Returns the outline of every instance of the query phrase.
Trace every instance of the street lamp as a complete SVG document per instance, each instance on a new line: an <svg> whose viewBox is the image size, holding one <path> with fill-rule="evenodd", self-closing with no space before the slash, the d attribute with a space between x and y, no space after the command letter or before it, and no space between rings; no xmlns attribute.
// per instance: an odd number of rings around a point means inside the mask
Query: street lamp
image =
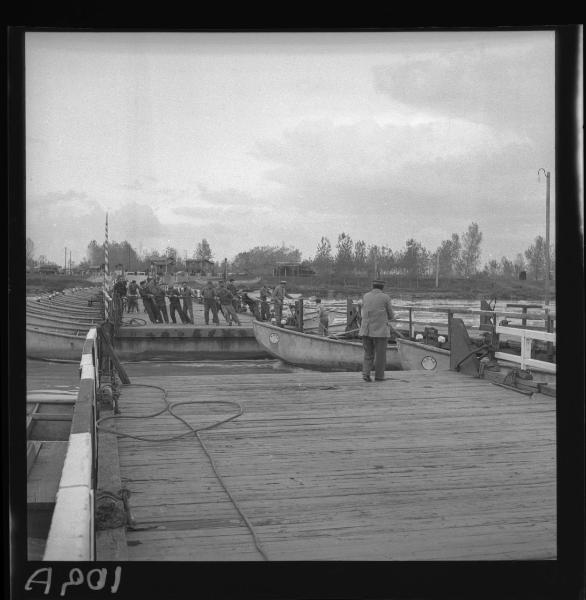
<svg viewBox="0 0 586 600"><path fill-rule="evenodd" d="M550 172L542 168L538 169L538 181L540 181L540 172L543 171L546 178L546 218L545 261L545 307L547 313L549 309L550 267L550 239L549 235L550 221Z"/></svg>

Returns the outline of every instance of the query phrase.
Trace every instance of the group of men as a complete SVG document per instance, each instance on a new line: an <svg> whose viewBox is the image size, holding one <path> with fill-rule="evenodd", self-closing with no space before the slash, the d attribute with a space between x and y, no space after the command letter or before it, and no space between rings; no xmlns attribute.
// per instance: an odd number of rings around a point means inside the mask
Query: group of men
<svg viewBox="0 0 586 600"><path fill-rule="evenodd" d="M204 316L205 324L209 325L210 310L214 324L219 325L219 321L218 312L221 312L228 325L231 326L235 323L239 326L241 325L236 309L237 303L237 289L232 278L227 285L224 280L220 280L217 289L210 279L202 290L202 294L204 309Z"/></svg>
<svg viewBox="0 0 586 600"><path fill-rule="evenodd" d="M114 285L114 289L126 305L126 311L130 313L139 311L138 298L142 300L145 310L151 323L169 323L169 315L173 323L177 323L177 315L183 324L194 323L193 306L194 290L184 282L180 288L170 286L166 291L158 279L154 277L141 281L139 286L134 279L128 284L121 276ZM169 297L169 313L167 309L166 297Z"/></svg>
<svg viewBox="0 0 586 600"><path fill-rule="evenodd" d="M142 299L145 310L152 323L169 323L166 302L168 296L171 320L175 324L177 314L183 323L194 323L193 308L193 300L196 296L195 291L184 282L180 288L170 286L167 292L156 278L149 278L138 285L134 279L128 285L123 277L119 277L113 288L121 297L126 299L127 313L138 312L138 296ZM374 381L384 381L387 342L390 332L390 321L395 318L389 295L383 292L384 282L376 279L372 284L372 290L364 295L362 303L360 331L364 350L363 371L363 380L371 382L371 370L375 372ZM205 325L209 325L210 311L213 324L219 325L219 311L229 325L241 325L237 311L238 294L233 278L227 283L220 279L217 288L210 279L201 292L203 300ZM270 319L269 301L273 301L275 322L277 326L282 326L284 298L293 299L287 292L286 287L287 282L283 280L270 292L264 284L260 290L258 310L253 300L243 296L258 319L265 321ZM328 335L328 319L327 312L321 304L321 299L316 298L319 318L319 334Z"/></svg>

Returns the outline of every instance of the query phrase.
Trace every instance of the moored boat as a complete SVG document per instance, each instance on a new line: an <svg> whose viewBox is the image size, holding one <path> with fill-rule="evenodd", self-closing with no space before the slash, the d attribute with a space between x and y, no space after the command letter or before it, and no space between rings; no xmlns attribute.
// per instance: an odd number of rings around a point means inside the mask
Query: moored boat
<svg viewBox="0 0 586 600"><path fill-rule="evenodd" d="M81 353L87 332L80 331L79 335L73 335L69 333L37 327L26 326L26 349L27 357L34 358L68 360L77 360Z"/></svg>
<svg viewBox="0 0 586 600"><path fill-rule="evenodd" d="M287 363L307 368L346 371L359 371L362 367L364 352L362 343L355 341L340 340L291 330L255 320L252 324L256 340L269 353ZM396 345L389 345L387 349L386 370L399 370L401 366Z"/></svg>
<svg viewBox="0 0 586 600"><path fill-rule="evenodd" d="M508 385L527 391L542 391L555 394L556 372L556 364L550 360L541 360L548 351L532 350L533 341L554 345L555 334L541 330L512 328L505 326L495 326L492 335L487 337L484 344L474 343L469 336L461 319L452 318L449 325L449 343L445 347L407 339L397 339L398 352L401 365L404 370L428 370L433 371L460 370L489 379L496 383ZM520 354L499 347L499 335L519 338Z"/></svg>
<svg viewBox="0 0 586 600"><path fill-rule="evenodd" d="M397 346L399 358L403 370L450 370L450 351L446 349L407 339L397 338Z"/></svg>

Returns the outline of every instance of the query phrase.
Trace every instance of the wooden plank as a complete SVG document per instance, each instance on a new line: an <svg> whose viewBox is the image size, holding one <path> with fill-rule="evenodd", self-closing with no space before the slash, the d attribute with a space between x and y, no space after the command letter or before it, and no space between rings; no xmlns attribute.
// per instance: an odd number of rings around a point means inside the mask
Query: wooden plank
<svg viewBox="0 0 586 600"><path fill-rule="evenodd" d="M393 372L386 383L367 385L354 373L298 373L259 375L144 377L138 382L167 387L169 401L197 401L177 408L175 412L194 426L210 424L235 412L232 406L207 404L219 400L236 400L245 411L238 419L201 433L225 484L251 523L271 560L389 560L555 558L555 402L539 393L527 398L480 380L454 373ZM128 559L135 560L260 560L248 528L221 485L195 436L176 441L151 443L120 437L118 446L122 482L131 492L130 502L139 530L128 532ZM123 415L140 417L117 422L120 432L146 437L175 435L187 429L168 414L144 419L164 406L162 391L136 386L123 386L120 404Z"/></svg>
<svg viewBox="0 0 586 600"><path fill-rule="evenodd" d="M111 495L115 499L119 497L123 487L120 475L120 469L118 449L118 444L115 434L98 431L97 490L95 500L96 522L96 560L102 560L119 561L128 559L128 549L126 535L126 523L115 526L117 514L109 515L110 523L104 523L105 519L104 512L107 508L101 499L104 494ZM102 410L99 414L101 418L114 415L113 411ZM121 511L124 507L120 507L120 502L111 504ZM109 422L109 428L116 430L115 422Z"/></svg>

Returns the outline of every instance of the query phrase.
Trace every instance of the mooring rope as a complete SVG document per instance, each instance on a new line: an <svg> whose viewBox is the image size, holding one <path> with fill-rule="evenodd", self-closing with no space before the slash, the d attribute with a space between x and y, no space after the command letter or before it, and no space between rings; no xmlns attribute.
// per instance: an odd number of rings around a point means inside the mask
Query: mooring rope
<svg viewBox="0 0 586 600"><path fill-rule="evenodd" d="M256 548L264 560L269 560L252 524L245 514L225 483L212 456L199 432L218 427L241 416L244 412L242 407L237 401L219 400L191 400L175 402L168 402L168 391L164 388L159 386L146 384L123 384L122 387L142 387L156 389L163 393L164 408L157 412L145 415L108 415L97 420L96 425L98 430L119 436L149 442L164 442L175 441L193 435L197 438L220 484L232 503L234 507L245 523L253 539ZM157 417L167 412L185 425L190 431L175 436L161 437L154 439L120 432L101 426L103 422L113 419L144 419ZM229 405L237 408L237 412L224 419L202 427L194 427L183 418L174 413L173 409L178 406L191 404L216 404Z"/></svg>
<svg viewBox="0 0 586 600"><path fill-rule="evenodd" d="M141 318L135 317L121 317L120 324L121 327L139 327L146 326L146 320Z"/></svg>

